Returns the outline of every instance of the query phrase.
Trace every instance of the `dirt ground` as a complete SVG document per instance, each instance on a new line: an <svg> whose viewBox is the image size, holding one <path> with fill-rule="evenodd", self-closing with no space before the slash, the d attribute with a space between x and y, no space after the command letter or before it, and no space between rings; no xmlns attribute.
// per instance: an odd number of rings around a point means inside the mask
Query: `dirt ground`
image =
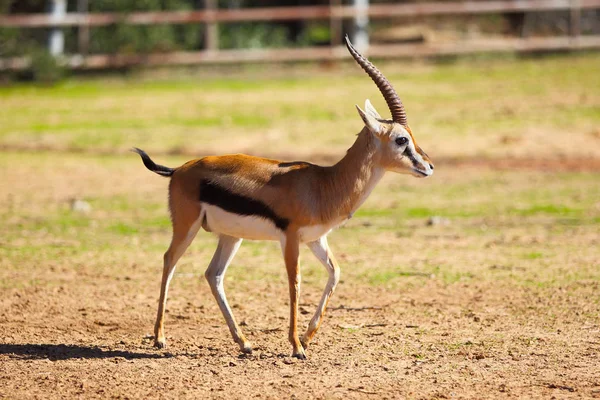
<svg viewBox="0 0 600 400"><path fill-rule="evenodd" d="M285 283L267 284L257 281L232 289L234 307L256 349L251 356L242 356L232 342L206 284L200 283L192 290L173 290L167 318L168 350L153 350L149 335L155 303L152 289L139 286L131 276L103 276L100 272L82 284L75 281L70 285L9 291L2 296L0 360L0 395L4 398L438 398L600 398L600 339L598 323L585 317L589 297L598 296L599 282L577 285L578 301L572 301L571 289L550 290L542 294L527 290L518 292L493 284L466 284L444 285L429 279L423 286L406 291L391 291L343 281L332 303L330 312L304 362L290 357L286 331ZM312 311L319 297L316 289L305 290L303 312ZM562 310L555 318L547 318L554 308Z"/></svg>
<svg viewBox="0 0 600 400"><path fill-rule="evenodd" d="M425 228L419 220L408 223L413 236L386 231L386 217L358 217L329 239L342 265L342 279L322 327L309 349L306 362L291 358L287 334L287 286L276 246L268 244L244 244L225 283L231 304L255 350L251 356L240 355L201 274L215 240L204 234L200 246L192 249L175 276L169 298L166 326L167 350L154 350L151 335L158 291L160 254L167 242L169 229L162 227L135 238L123 238L124 252L113 241L107 248L70 251L71 242L89 233L90 227L50 235L27 230L27 220L12 216L7 223L19 228L20 238L3 238L2 246L17 246L41 240L52 256L23 253L2 263L4 270L0 305L0 397L5 398L441 398L600 398L600 356L599 281L597 277L599 239L596 225L580 225L553 232L554 220L535 216L524 229L517 218L469 218L453 221L451 226ZM117 169L136 178L146 173L133 161L123 169L123 165L87 170L87 179L60 187L65 171L49 169L47 164L14 166L12 207L18 208L35 197L18 197L28 186L23 177L39 168L39 201L47 201L57 189L61 196L78 185L91 191ZM325 276L313 262L304 272L300 322L306 327L325 282ZM538 253L526 253L530 261L515 262L514 248L535 250L542 245L557 252L552 260L538 259ZM367 271L384 263L408 265L409 271L393 269L394 278ZM515 181L541 179L534 172L518 170L502 178ZM152 197L160 197L166 180L146 180ZM132 188L123 182L109 186L114 191L145 191L146 185ZM452 167L462 176L481 172L469 164ZM572 163L560 161L553 164L546 160L538 164L563 171ZM452 176L440 170L439 187L453 185ZM431 273L424 261L441 264L439 275ZM483 223L502 232L470 231ZM528 284L519 283L521 275L539 277ZM455 275L445 275L443 264L457 268ZM550 284L542 278L554 274L562 278ZM380 194L395 189L385 182ZM64 157L65 168L77 162ZM139 246L139 240L150 243L152 247ZM244 270L244 263L250 263L252 272ZM374 203L382 201L376 193Z"/></svg>

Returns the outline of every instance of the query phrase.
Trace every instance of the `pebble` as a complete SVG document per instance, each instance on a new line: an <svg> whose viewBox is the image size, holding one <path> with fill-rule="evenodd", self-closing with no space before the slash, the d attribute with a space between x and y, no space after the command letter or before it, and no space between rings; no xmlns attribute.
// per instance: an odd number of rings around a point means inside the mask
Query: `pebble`
<svg viewBox="0 0 600 400"><path fill-rule="evenodd" d="M89 213L92 209L91 205L87 202L83 200L77 199L73 199L71 202L71 210L75 212L79 212L85 214Z"/></svg>

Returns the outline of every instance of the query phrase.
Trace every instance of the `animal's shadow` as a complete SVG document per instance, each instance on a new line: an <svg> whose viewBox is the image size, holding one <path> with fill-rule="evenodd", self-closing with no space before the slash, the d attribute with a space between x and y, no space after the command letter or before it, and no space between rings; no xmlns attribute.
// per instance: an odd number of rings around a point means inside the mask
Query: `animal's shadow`
<svg viewBox="0 0 600 400"><path fill-rule="evenodd" d="M104 359L120 357L130 360L133 359L157 359L169 357L168 354L139 353L123 350L108 350L95 346L86 346L62 344L0 344L0 355L7 355L15 359L35 360L44 359L48 359L54 361L60 360L81 359Z"/></svg>

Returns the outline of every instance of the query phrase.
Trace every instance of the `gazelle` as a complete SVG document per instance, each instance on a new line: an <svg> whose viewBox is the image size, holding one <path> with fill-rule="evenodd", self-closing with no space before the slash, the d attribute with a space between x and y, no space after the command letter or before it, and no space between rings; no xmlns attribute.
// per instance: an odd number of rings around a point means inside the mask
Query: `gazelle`
<svg viewBox="0 0 600 400"><path fill-rule="evenodd" d="M432 175L434 167L426 153L418 146L407 123L407 118L402 102L389 82L372 63L358 53L346 36L346 45L352 56L376 84L385 99L392 115L391 121L382 118L367 99L364 110L356 106L365 125L347 154L335 165L324 167L305 162L284 162L245 155L210 156L190 161L177 168L170 168L155 164L144 151L134 148L148 169L160 175L171 178L169 186L169 205L173 229L172 241L165 254L157 318L155 325L155 347L165 347L164 316L168 289L177 262L201 228L219 236L217 249L205 273L206 278L234 339L243 353L251 353L252 349L236 321L226 298L223 284L225 273L243 239L280 241L289 282L290 310L289 340L293 347L293 356L302 359L306 357L305 350L321 324L326 307L339 281L340 269L328 245L327 234L348 219L366 199L387 170L425 178ZM297 319L300 283L299 246L304 242L328 271L328 281L316 311L302 339L298 336Z"/></svg>

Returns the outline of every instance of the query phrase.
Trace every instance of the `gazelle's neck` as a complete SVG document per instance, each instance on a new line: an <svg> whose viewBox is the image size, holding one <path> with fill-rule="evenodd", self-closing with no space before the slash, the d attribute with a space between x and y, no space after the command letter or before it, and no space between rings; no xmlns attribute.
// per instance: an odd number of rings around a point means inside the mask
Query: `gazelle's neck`
<svg viewBox="0 0 600 400"><path fill-rule="evenodd" d="M344 157L336 164L329 168L327 192L323 194L327 200L327 219L348 218L354 213L367 198L384 174L385 170L377 165L378 143L376 138L365 128L360 133L355 142Z"/></svg>

